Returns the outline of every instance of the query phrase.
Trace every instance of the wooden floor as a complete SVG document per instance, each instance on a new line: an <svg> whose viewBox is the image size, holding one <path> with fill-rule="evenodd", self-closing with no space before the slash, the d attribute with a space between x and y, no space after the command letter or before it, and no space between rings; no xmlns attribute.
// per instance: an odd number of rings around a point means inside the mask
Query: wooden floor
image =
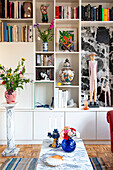
<svg viewBox="0 0 113 170"><path fill-rule="evenodd" d="M103 158L104 161L108 169L109 170L113 170L113 153L111 153L110 146L111 145L85 145L87 152L90 158L91 157L99 157ZM35 157L39 158L40 151L41 147L41 145L17 145L15 146L20 148L20 151L17 157L26 158L31 158ZM0 145L0 165L7 159L6 157L2 157L1 155L2 151L7 147L4 145Z"/></svg>

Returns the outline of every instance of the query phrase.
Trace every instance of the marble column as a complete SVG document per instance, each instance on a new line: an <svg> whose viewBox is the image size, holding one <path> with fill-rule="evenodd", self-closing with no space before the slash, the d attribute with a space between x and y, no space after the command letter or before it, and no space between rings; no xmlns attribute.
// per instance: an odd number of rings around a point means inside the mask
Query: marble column
<svg viewBox="0 0 113 170"><path fill-rule="evenodd" d="M7 148L2 152L2 156L16 156L18 153L20 149L19 148L15 148L15 144L14 133L14 108L16 104L2 104L2 106L6 108L6 118L7 132Z"/></svg>

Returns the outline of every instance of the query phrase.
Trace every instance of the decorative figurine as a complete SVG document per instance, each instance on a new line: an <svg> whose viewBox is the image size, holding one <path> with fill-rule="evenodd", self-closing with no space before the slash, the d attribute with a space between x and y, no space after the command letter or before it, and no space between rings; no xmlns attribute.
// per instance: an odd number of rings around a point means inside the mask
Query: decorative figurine
<svg viewBox="0 0 113 170"><path fill-rule="evenodd" d="M90 55L91 61L89 61L89 71L90 85L90 103L89 107L99 107L97 103L96 104L97 96L97 61L95 60L95 56L98 56L94 53L93 53L91 54ZM92 104L92 99L94 95L94 104Z"/></svg>
<svg viewBox="0 0 113 170"><path fill-rule="evenodd" d="M61 81L62 81L64 85L71 85L71 83L74 77L74 72L72 68L71 70L70 63L69 59L66 59L64 63L63 70L62 68L59 72L59 75L61 79Z"/></svg>
<svg viewBox="0 0 113 170"><path fill-rule="evenodd" d="M51 138L53 138L53 143L49 145L50 147L55 148L59 148L61 146L58 142L58 140L60 136L60 135L57 129L54 129L53 133L52 135L49 131L48 136Z"/></svg>
<svg viewBox="0 0 113 170"><path fill-rule="evenodd" d="M104 91L105 93L105 108L107 105L107 94L108 92L108 96L109 106L111 106L111 99L110 90L109 83L107 81L104 88L103 85L104 87L105 77L102 77L103 79L101 87L101 91Z"/></svg>
<svg viewBox="0 0 113 170"><path fill-rule="evenodd" d="M50 80L46 72L45 73L41 72L40 71L40 75L43 80Z"/></svg>
<svg viewBox="0 0 113 170"><path fill-rule="evenodd" d="M50 5L46 5L42 4L40 7L40 8L42 15L42 22L44 23L48 23L48 18L47 9L49 6Z"/></svg>

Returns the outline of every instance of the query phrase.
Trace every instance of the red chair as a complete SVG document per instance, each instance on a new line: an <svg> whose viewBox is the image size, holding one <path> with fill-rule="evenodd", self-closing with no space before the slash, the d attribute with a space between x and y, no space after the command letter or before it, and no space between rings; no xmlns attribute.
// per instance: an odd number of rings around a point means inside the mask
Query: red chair
<svg viewBox="0 0 113 170"><path fill-rule="evenodd" d="M110 125L110 129L111 139L111 152L113 152L113 109L112 111L108 111L107 114L107 121Z"/></svg>

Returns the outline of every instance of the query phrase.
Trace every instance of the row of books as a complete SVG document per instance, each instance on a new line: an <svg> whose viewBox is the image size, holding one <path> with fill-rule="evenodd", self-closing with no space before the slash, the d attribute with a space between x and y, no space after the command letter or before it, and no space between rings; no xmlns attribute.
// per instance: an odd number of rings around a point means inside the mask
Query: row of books
<svg viewBox="0 0 113 170"><path fill-rule="evenodd" d="M55 18L58 19L78 19L79 17L79 7L75 7L73 8L70 6L55 6Z"/></svg>
<svg viewBox="0 0 113 170"><path fill-rule="evenodd" d="M16 25L12 26L5 22L1 22L0 25L0 42L32 42L33 40L33 27L32 25L18 26Z"/></svg>
<svg viewBox="0 0 113 170"><path fill-rule="evenodd" d="M96 6L92 6L89 4L85 6L81 6L81 15L82 21L113 21L113 6L110 10L109 8L105 9L101 6L103 5L99 5L97 9Z"/></svg>
<svg viewBox="0 0 113 170"><path fill-rule="evenodd" d="M68 95L68 91L66 90L60 90L59 88L55 88L56 94L56 108L67 108Z"/></svg>
<svg viewBox="0 0 113 170"><path fill-rule="evenodd" d="M52 55L46 55L40 54L42 55L38 54L36 56L36 66L53 66L54 64L54 56Z"/></svg>
<svg viewBox="0 0 113 170"><path fill-rule="evenodd" d="M27 9L26 8L27 5L26 2L22 2L18 1L12 2L13 1L9 2L9 0L0 0L0 18L13 18L17 19L20 18L24 18L25 15L23 14L25 14ZM32 7L30 10L30 14L32 9Z"/></svg>

